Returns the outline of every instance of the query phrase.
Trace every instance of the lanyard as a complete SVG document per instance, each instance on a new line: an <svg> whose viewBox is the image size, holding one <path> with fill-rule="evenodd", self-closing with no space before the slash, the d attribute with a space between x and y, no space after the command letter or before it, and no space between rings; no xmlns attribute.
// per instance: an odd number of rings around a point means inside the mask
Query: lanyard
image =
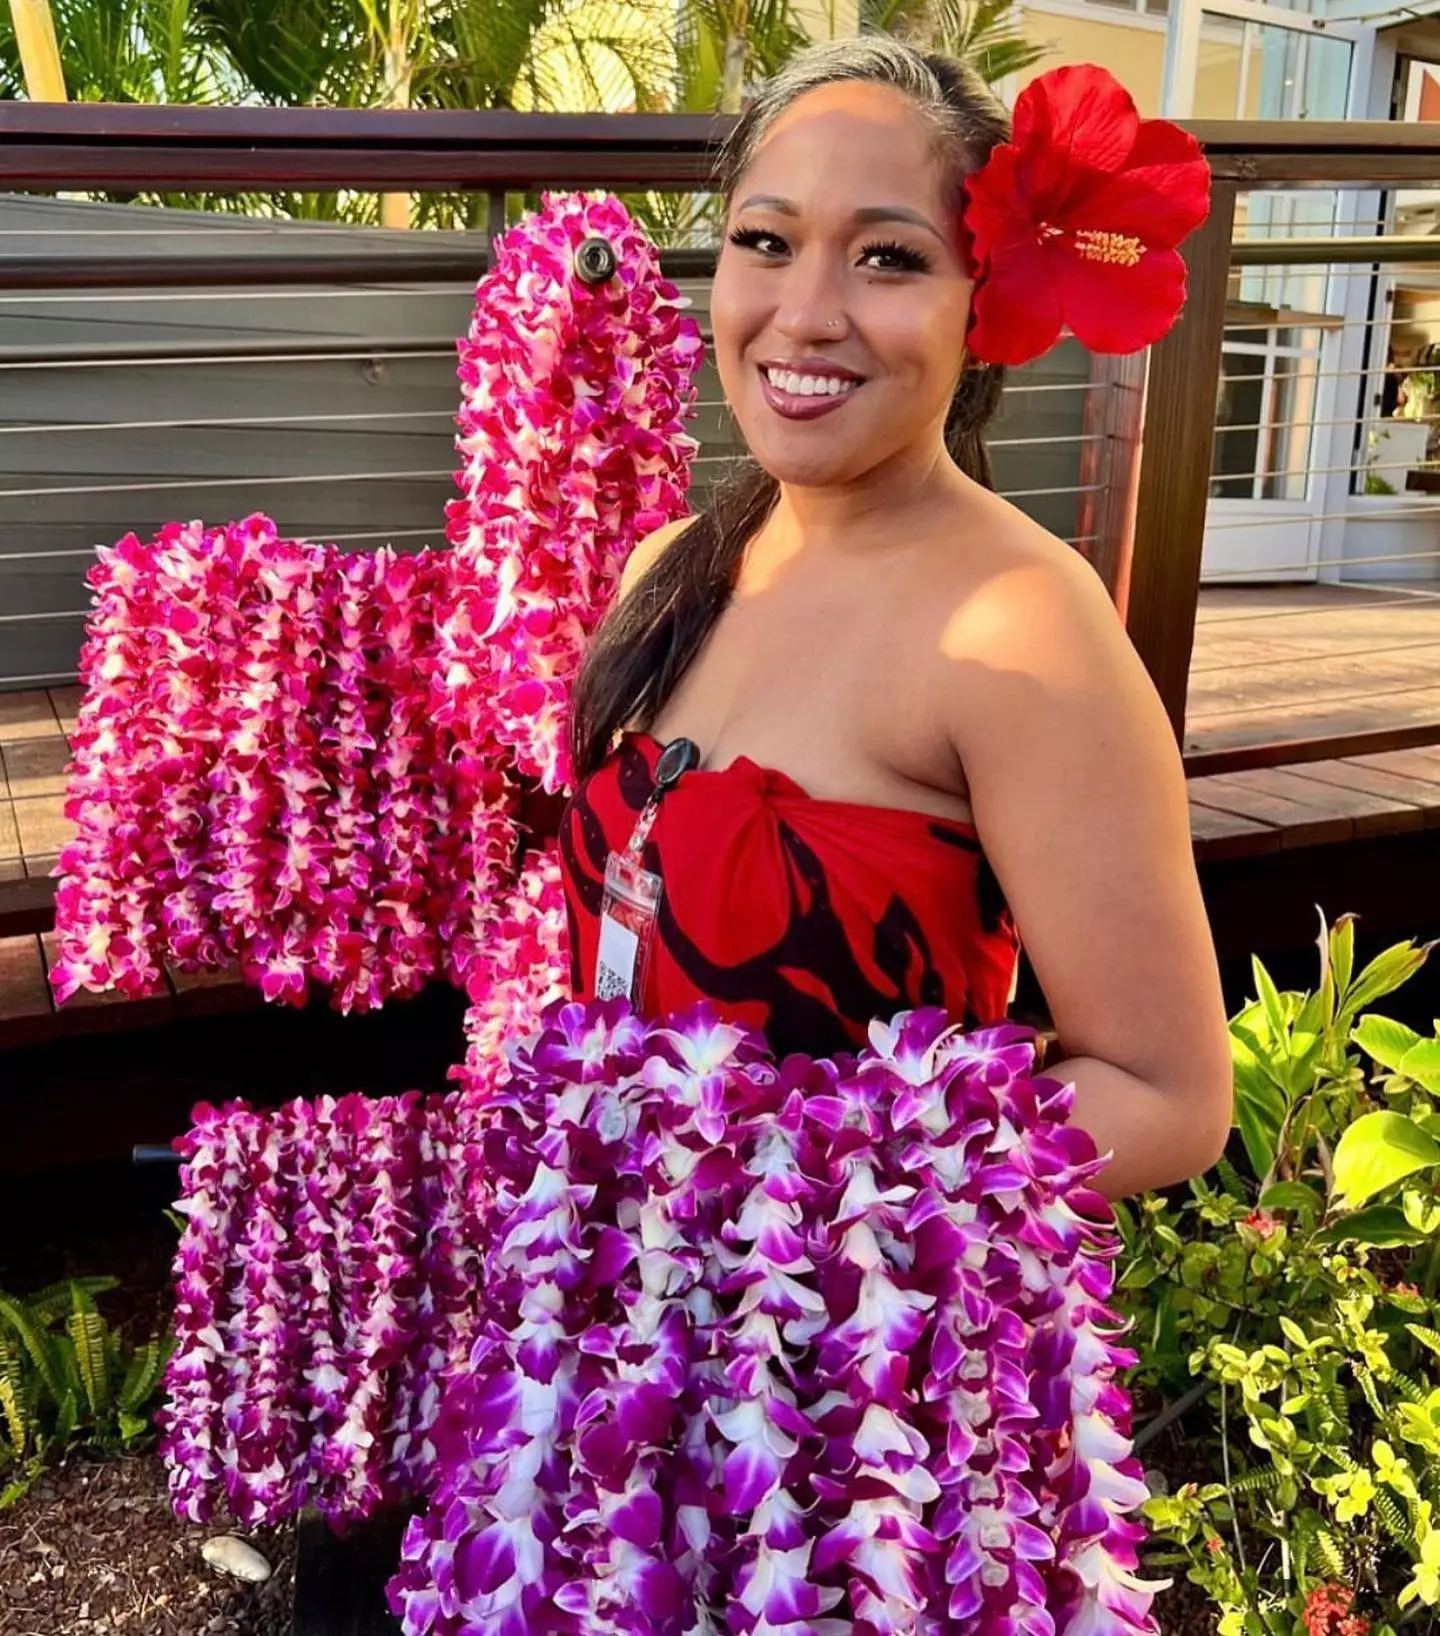
<svg viewBox="0 0 1440 1636"><path fill-rule="evenodd" d="M699 766L700 748L689 738L676 738L665 746L656 765L655 784L633 827L624 850L607 855L594 986L597 999L625 998L637 1008L642 997L654 943L663 883L659 874L643 868L643 850L665 795L687 771Z"/></svg>

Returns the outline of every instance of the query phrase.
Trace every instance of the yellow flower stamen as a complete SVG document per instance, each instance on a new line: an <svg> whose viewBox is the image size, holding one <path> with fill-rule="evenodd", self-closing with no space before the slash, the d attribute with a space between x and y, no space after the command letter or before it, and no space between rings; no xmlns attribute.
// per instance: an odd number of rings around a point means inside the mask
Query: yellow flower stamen
<svg viewBox="0 0 1440 1636"><path fill-rule="evenodd" d="M1132 267L1138 264L1144 252L1144 246L1138 238L1104 230L1077 230L1074 235L1074 246L1082 258L1106 264Z"/></svg>

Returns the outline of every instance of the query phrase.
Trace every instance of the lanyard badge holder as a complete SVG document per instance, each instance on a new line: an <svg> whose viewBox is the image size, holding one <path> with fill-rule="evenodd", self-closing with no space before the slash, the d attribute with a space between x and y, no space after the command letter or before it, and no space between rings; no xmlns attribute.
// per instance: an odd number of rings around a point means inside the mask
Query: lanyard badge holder
<svg viewBox="0 0 1440 1636"><path fill-rule="evenodd" d="M682 738L667 743L657 763L654 789L640 813L624 850L607 854L594 993L601 1001L621 996L637 1006L644 989L663 889L661 876L643 867L643 848L655 820L661 799L683 774L699 764L699 748L690 739Z"/></svg>

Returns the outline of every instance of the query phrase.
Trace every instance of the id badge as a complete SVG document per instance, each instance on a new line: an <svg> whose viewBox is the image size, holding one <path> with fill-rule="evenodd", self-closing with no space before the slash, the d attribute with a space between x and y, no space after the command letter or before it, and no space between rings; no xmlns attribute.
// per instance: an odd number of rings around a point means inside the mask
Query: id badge
<svg viewBox="0 0 1440 1636"><path fill-rule="evenodd" d="M637 857L628 850L623 853L609 853L606 865L600 923L595 992L598 999L625 998L637 1007L644 989L663 887L660 876L644 868Z"/></svg>
<svg viewBox="0 0 1440 1636"><path fill-rule="evenodd" d="M623 852L610 852L606 860L594 988L597 999L626 998L636 1009L640 1004L655 938L663 885L660 875L643 867L643 848L655 820L661 799L686 771L699 764L699 748L689 739L679 738L666 745L657 764L655 788L641 812Z"/></svg>

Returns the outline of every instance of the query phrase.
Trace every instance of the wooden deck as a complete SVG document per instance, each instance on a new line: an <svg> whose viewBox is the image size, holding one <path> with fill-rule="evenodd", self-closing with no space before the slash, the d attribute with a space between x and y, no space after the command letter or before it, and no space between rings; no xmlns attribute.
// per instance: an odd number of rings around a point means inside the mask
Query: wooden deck
<svg viewBox="0 0 1440 1636"><path fill-rule="evenodd" d="M1299 586L1202 590L1193 659L1186 751L1207 752L1286 740L1440 722L1440 589ZM1285 868L1299 880L1333 880L1333 848L1440 830L1440 746L1191 779L1191 828L1202 873L1317 848L1313 861ZM64 778L79 691L70 688L0 695L0 902L8 887L44 906L50 871L69 831L63 812ZM112 996L77 996L57 1015L46 976L53 938L39 932L0 937L0 1047L260 1004L232 972L167 975L165 993L135 1004ZM1327 902L1331 914L1359 905ZM1431 836L1423 856L1440 853Z"/></svg>
<svg viewBox="0 0 1440 1636"><path fill-rule="evenodd" d="M1430 586L1349 587L1314 585L1201 588L1184 734L1186 751L1215 751L1286 740L1440 723L1440 581Z"/></svg>

